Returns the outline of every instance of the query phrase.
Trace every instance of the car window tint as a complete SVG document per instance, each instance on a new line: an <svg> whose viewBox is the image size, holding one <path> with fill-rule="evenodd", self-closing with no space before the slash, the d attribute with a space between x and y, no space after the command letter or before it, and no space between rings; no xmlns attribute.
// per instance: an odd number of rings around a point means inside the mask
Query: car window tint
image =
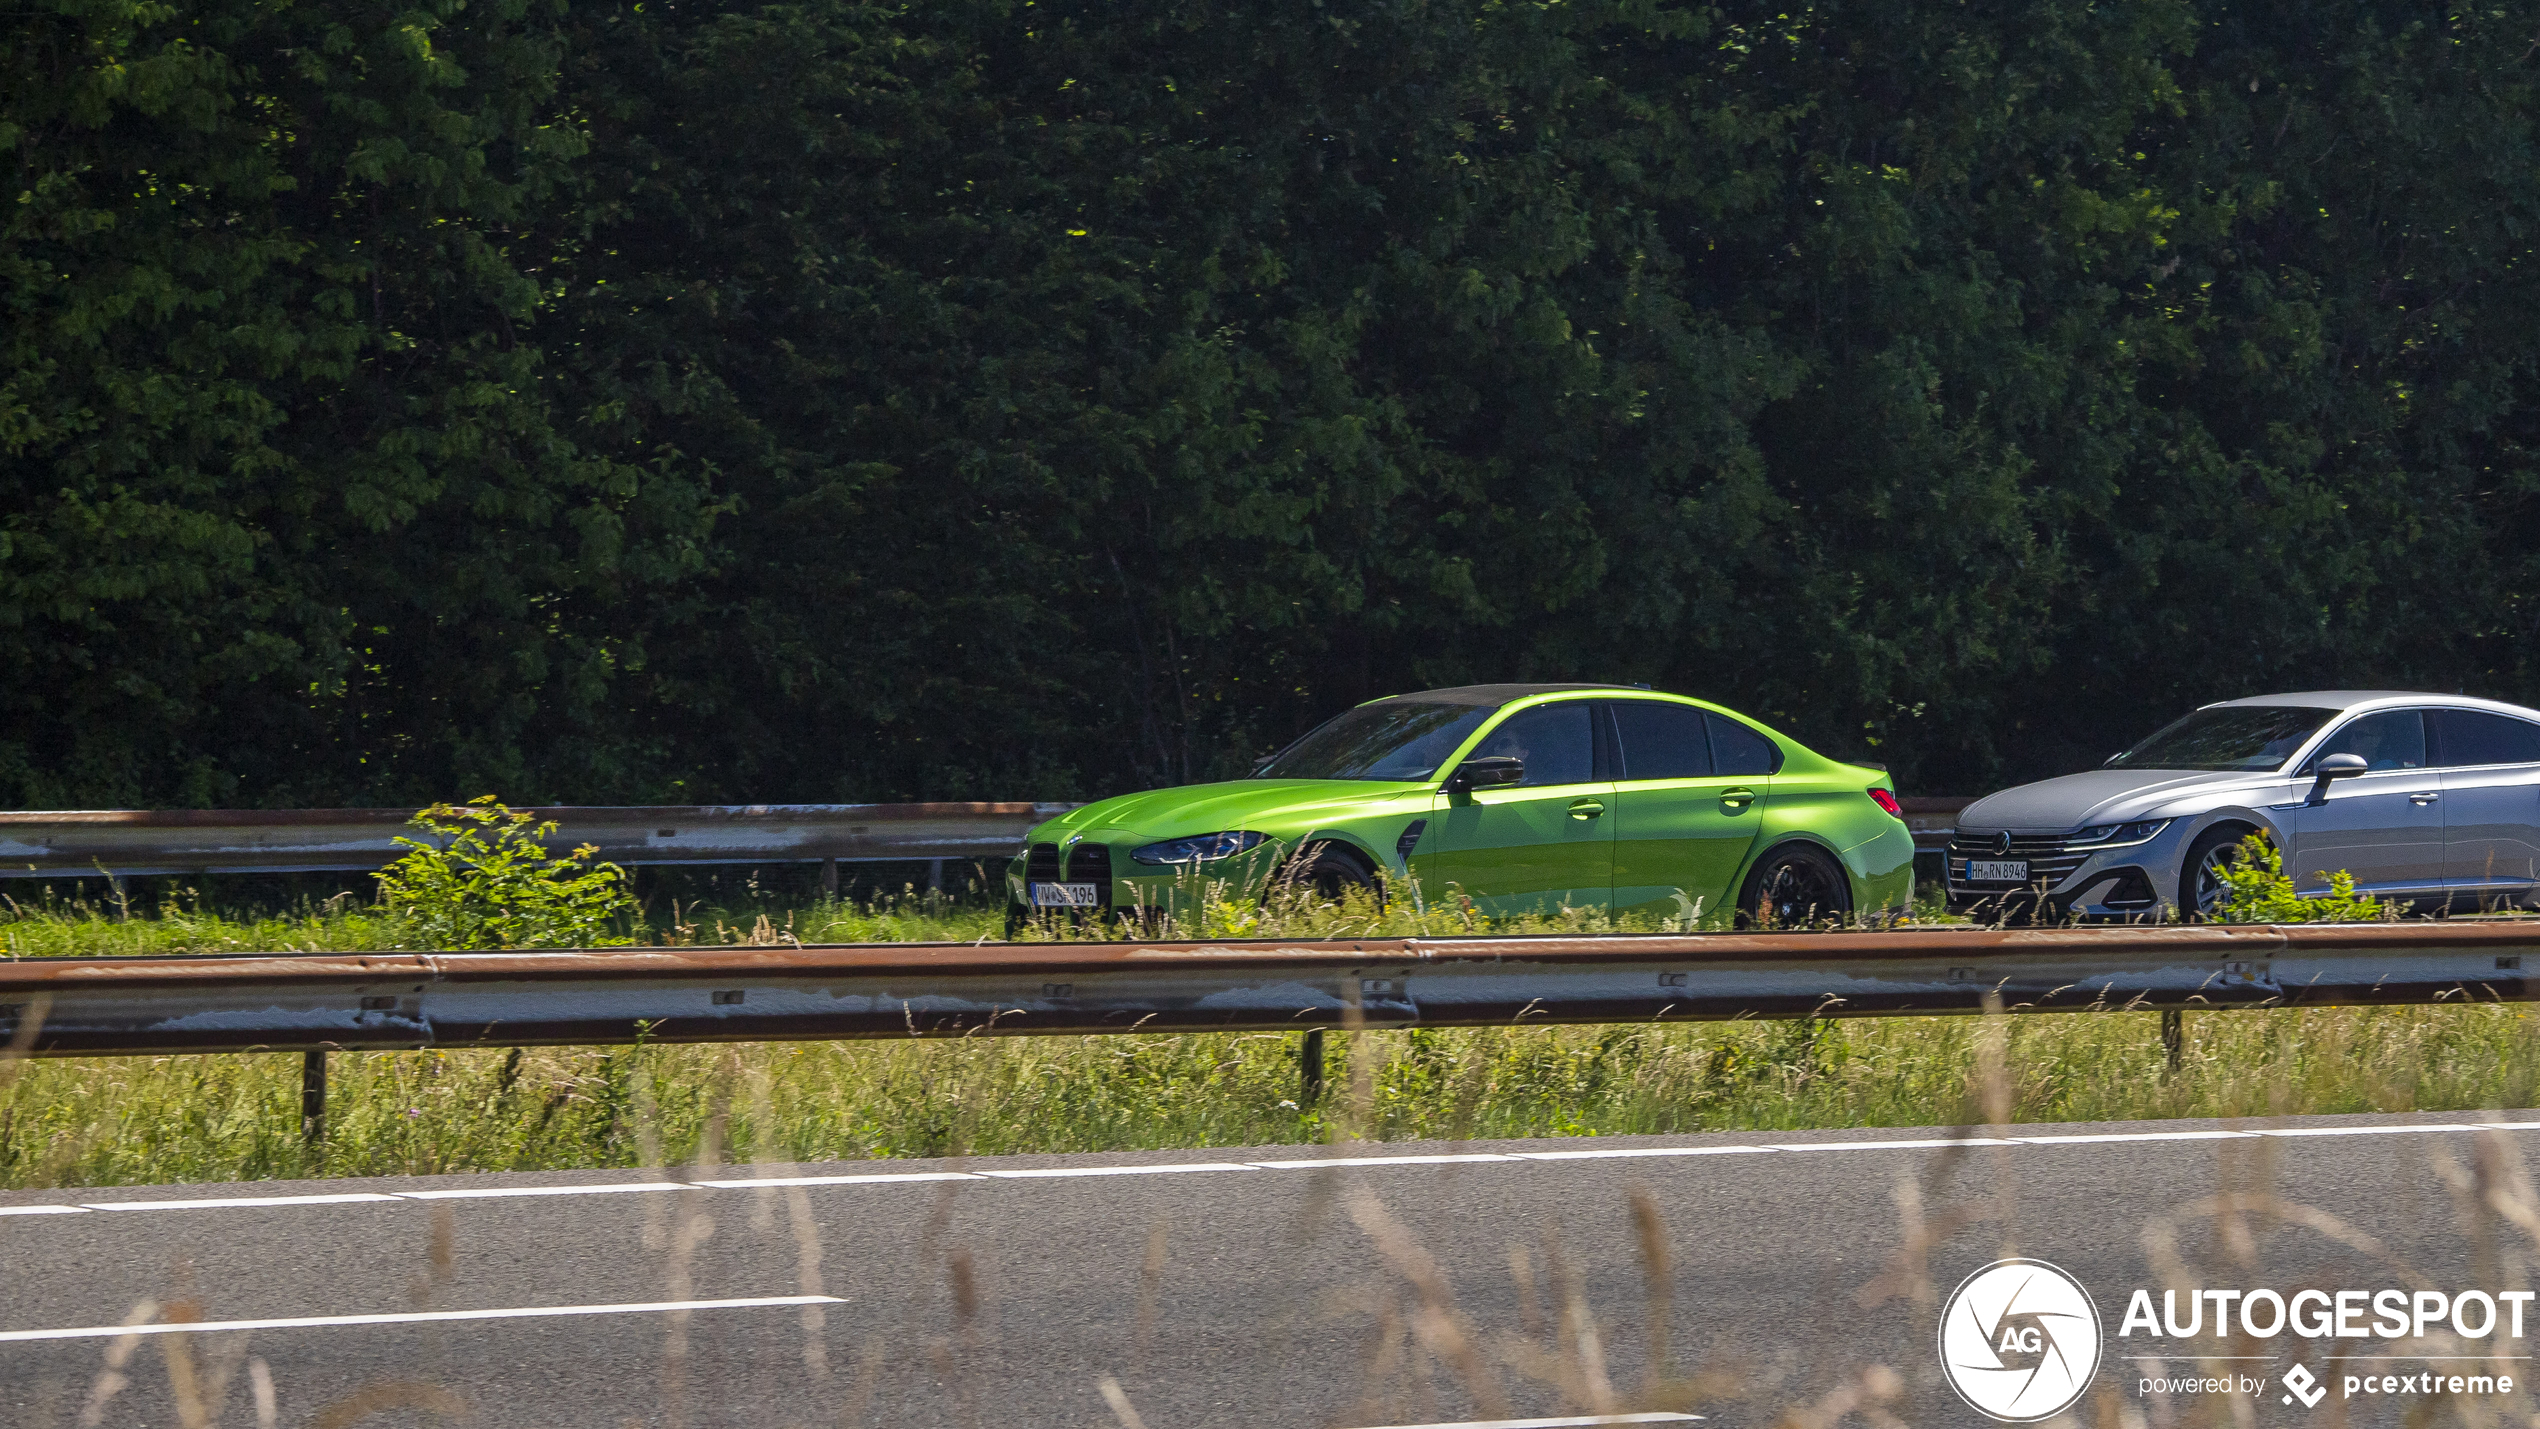
<svg viewBox="0 0 2540 1429"><path fill-rule="evenodd" d="M2429 766L2424 716L2419 710L2396 710L2372 714L2356 719L2334 732L2304 767L2316 770L2318 759L2333 754L2354 754L2364 759L2370 771L2379 771L2421 768Z"/></svg>
<svg viewBox="0 0 2540 1429"><path fill-rule="evenodd" d="M2437 733L2436 743L2441 764L2452 766L2540 762L2540 726L2521 719L2480 711L2440 709L2429 712Z"/></svg>
<svg viewBox="0 0 2540 1429"><path fill-rule="evenodd" d="M1635 780L1698 778L1712 774L1712 759L1702 711L1692 707L1651 701L1614 701L1610 706L1619 736L1622 779Z"/></svg>
<svg viewBox="0 0 2540 1429"><path fill-rule="evenodd" d="M1490 713L1489 707L1387 700L1349 710L1313 730L1263 765L1254 777L1271 778L1413 781L1426 779Z"/></svg>
<svg viewBox="0 0 2540 1429"><path fill-rule="evenodd" d="M2280 768L2304 742L2336 713L2333 709L2310 707L2228 706L2199 709L2170 724L2132 748L2107 760L2107 767L2152 769L2263 770Z"/></svg>
<svg viewBox="0 0 2540 1429"><path fill-rule="evenodd" d="M1582 700L1521 710L1488 733L1467 758L1513 756L1525 761L1525 786L1583 783L1592 779L1594 756L1590 705Z"/></svg>
<svg viewBox="0 0 2540 1429"><path fill-rule="evenodd" d="M1706 714L1716 772L1721 775L1762 775L1772 773L1778 763L1778 751L1772 742L1744 725L1716 714Z"/></svg>

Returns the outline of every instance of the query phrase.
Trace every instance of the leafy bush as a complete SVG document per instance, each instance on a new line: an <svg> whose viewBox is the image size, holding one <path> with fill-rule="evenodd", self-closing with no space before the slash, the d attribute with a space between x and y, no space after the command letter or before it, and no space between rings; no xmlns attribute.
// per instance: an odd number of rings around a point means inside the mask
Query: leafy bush
<svg viewBox="0 0 2540 1429"><path fill-rule="evenodd" d="M597 846L583 845L565 857L551 857L541 841L557 829L555 822L534 823L531 813L513 810L487 794L463 806L436 804L419 811L409 823L429 832L430 841L401 837L395 841L412 851L377 875L384 897L414 943L437 950L617 946L635 941L619 931L619 919L637 911L622 868L591 861Z"/></svg>
<svg viewBox="0 0 2540 1429"><path fill-rule="evenodd" d="M2293 879L2283 873L2281 854L2263 832L2249 834L2240 844L2239 860L2221 873L2225 886L2219 913L2220 922L2235 923L2363 922L2384 920L2395 916L2395 910L2379 899L2355 893L2353 876L2345 870L2326 875L2330 885L2327 894L2307 897L2297 893Z"/></svg>

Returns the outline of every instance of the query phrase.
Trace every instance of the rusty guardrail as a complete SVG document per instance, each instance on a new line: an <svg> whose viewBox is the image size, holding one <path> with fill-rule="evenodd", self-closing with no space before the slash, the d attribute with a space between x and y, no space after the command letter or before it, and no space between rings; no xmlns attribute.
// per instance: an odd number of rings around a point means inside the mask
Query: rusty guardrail
<svg viewBox="0 0 2540 1429"><path fill-rule="evenodd" d="M32 1056L664 1042L1314 1028L1356 1022L1383 1027L1969 1013L1996 997L2007 1010L2166 1009L2531 1000L2523 959L2540 954L2540 923L2422 923L2012 930L1959 927L1831 934L1360 939L1341 942L939 944L51 959L0 962L0 1036Z"/></svg>
<svg viewBox="0 0 2540 1429"><path fill-rule="evenodd" d="M592 843L602 858L625 866L743 864L806 861L836 862L1002 858L1010 855L1033 825L1075 806L1069 803L1006 802L904 804L663 806L556 806L528 811L560 825L551 842L562 849ZM0 811L0 878L349 871L378 869L401 854L393 840L409 833L410 809L306 809L302 810L168 810ZM1944 850L1967 798L1916 796L1900 800L1920 853Z"/></svg>
<svg viewBox="0 0 2540 1429"><path fill-rule="evenodd" d="M562 806L529 810L539 819L558 822L552 847L598 846L600 858L627 866L744 864L803 861L827 862L833 886L835 862L924 860L939 865L945 859L1007 858L1033 825L1075 806L1063 803L981 802L900 804L674 806ZM411 809L319 809L307 810L0 811L0 877L40 877L343 871L379 869L405 852L392 841L410 834Z"/></svg>

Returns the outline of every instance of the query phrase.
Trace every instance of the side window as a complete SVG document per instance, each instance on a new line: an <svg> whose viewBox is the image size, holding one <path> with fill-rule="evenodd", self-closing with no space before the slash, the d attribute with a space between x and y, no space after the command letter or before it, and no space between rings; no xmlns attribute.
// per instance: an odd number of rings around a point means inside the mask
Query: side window
<svg viewBox="0 0 2540 1429"><path fill-rule="evenodd" d="M1650 701L1613 701L1608 707L1613 715L1620 745L1620 779L1649 780L1706 777L1714 770L1702 711L1688 706Z"/></svg>
<svg viewBox="0 0 2540 1429"><path fill-rule="evenodd" d="M1468 758L1514 756L1525 761L1525 786L1583 783L1593 779L1594 751L1590 704L1583 700L1527 709L1511 717L1487 734Z"/></svg>
<svg viewBox="0 0 2540 1429"><path fill-rule="evenodd" d="M2417 710L2397 710L2365 715L2336 730L2304 766L2304 772L2315 770L2319 759L2330 754L2354 754L2363 758L2371 772L2429 767L2424 712Z"/></svg>
<svg viewBox="0 0 2540 1429"><path fill-rule="evenodd" d="M2428 712L2435 729L2437 754L2443 766L2459 766L2540 762L2540 725L2516 718L2480 711L2453 709L2439 709Z"/></svg>
<svg viewBox="0 0 2540 1429"><path fill-rule="evenodd" d="M1779 751L1771 741L1742 724L1719 715L1706 713L1716 772L1721 775L1763 775L1773 773L1780 761Z"/></svg>

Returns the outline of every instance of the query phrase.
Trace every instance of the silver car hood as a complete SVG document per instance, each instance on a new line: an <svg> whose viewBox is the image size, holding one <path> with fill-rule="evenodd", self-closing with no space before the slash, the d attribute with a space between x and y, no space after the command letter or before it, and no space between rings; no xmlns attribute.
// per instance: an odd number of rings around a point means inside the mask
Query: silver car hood
<svg viewBox="0 0 2540 1429"><path fill-rule="evenodd" d="M2217 794L2227 789L2251 788L2280 781L2272 771L2197 771L2134 769L2099 769L2019 786L1980 798L1960 813L1957 822L1959 828L2041 833L2062 832L2089 825L2126 822L2145 817L2182 794Z"/></svg>

